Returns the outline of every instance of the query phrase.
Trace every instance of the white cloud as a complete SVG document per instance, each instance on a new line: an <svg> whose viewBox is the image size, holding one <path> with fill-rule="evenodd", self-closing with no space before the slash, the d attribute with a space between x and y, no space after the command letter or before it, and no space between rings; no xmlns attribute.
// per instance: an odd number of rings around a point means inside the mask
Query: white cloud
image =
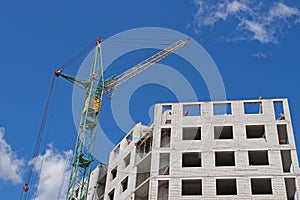
<svg viewBox="0 0 300 200"><path fill-rule="evenodd" d="M249 9L247 6L248 5L242 4L243 3L236 1L231 2L227 3L227 9L226 9L228 13L235 13L239 11L245 11Z"/></svg>
<svg viewBox="0 0 300 200"><path fill-rule="evenodd" d="M198 10L195 16L195 31L198 32L201 27L208 26L217 26L216 22L230 23L234 25L230 35L234 35L239 39L245 39L258 41L262 43L277 43L279 38L283 36L287 29L293 25L299 23L300 17L300 12L298 8L294 6L289 6L278 0L274 2L254 0L225 0L217 1L193 0Z"/></svg>
<svg viewBox="0 0 300 200"><path fill-rule="evenodd" d="M270 20L275 20L275 18L287 18L295 16L300 16L300 12L297 8L293 7L290 7L282 3L275 3L272 7L269 12L269 16Z"/></svg>
<svg viewBox="0 0 300 200"><path fill-rule="evenodd" d="M204 0L197 0L199 1L194 1L195 3L198 7L198 12L195 17L197 21L198 25L214 25L217 21L221 20L225 21L226 20L228 16L233 15L239 12L240 11L244 11L248 10L248 6L244 4L237 1L230 2L226 1L218 4L210 5L206 4ZM210 12L206 11L210 10Z"/></svg>
<svg viewBox="0 0 300 200"><path fill-rule="evenodd" d="M13 151L11 147L6 141L4 138L5 131L4 128L0 128L0 179L4 180L5 181L11 181L13 184L17 184L22 182L22 171L23 173L22 166L23 168L24 163L23 159L19 159Z"/></svg>
<svg viewBox="0 0 300 200"><path fill-rule="evenodd" d="M265 58L268 56L264 53L259 51L260 52L255 53L253 56L257 58Z"/></svg>
<svg viewBox="0 0 300 200"><path fill-rule="evenodd" d="M33 159L30 163L34 165L34 171L39 173L39 184L37 190L36 196L34 200L57 199L57 196L60 190L62 195L58 199L65 199L65 195L67 188L68 180L70 172L69 165L69 159L72 154L72 149L66 152L60 153L56 150L50 145L46 151L44 155L40 155Z"/></svg>
<svg viewBox="0 0 300 200"><path fill-rule="evenodd" d="M250 37L254 39L263 43L269 43L273 42L273 43L277 42L277 40L272 33L272 31L265 28L263 24L254 21L244 20L243 19L237 28L239 29L243 29L247 31L253 33L248 38Z"/></svg>

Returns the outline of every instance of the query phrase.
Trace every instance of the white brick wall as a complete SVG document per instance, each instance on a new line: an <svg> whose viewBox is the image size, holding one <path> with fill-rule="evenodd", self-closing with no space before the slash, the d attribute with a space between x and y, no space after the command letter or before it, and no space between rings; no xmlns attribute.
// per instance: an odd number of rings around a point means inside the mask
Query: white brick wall
<svg viewBox="0 0 300 200"><path fill-rule="evenodd" d="M110 156L104 200L108 200L108 193L115 188L115 194L114 199L118 200L127 199L138 199L135 194L139 195L148 193L148 199L157 199L158 195L158 180L169 180L169 199L173 200L185 199L183 200L200 199L270 199L287 199L284 178L287 177L295 177L297 191L300 190L299 170L293 131L287 99L268 99L264 100L230 101L221 101L216 103L231 103L232 115L213 115L213 102L173 103L159 104L155 105L155 111L154 122L152 126L153 140L151 155L151 164L150 177L145 185L150 184L145 190L140 189L141 185L136 191L136 175L137 169L135 161L136 151L135 143L143 136L141 129L146 127L138 123L132 130L134 139L129 146L124 138L120 143L120 152L118 156L115 156L113 150ZM271 178L272 186L272 194L268 195L251 195L251 189L250 178L266 178ZM202 179L202 195L198 196L181 196L181 179ZM236 179L237 189L237 195L216 195L216 179L224 179L227 178ZM249 166L248 155L249 150L268 150L269 165L259 166ZM226 151L235 151L235 166L215 167L215 151ZM202 167L182 167L182 152L201 152ZM246 125L265 125L266 138L246 139ZM214 139L214 126L233 126L233 139L228 139L218 140ZM182 140L182 127L196 127L201 125L201 140ZM170 171L169 175L158 175L159 161L159 153L170 153ZM292 165L295 172L283 173L280 150L291 150ZM244 102L262 102L263 113L259 114L244 114ZM160 132L161 128L171 128L171 142L170 147L160 148ZM281 145L279 143L276 124L286 124L289 140L289 144ZM183 116L183 105L201 104L201 116ZM283 101L285 120L279 121L275 119L273 101ZM166 116L163 116L162 109L163 105L172 105L171 116L171 124L165 124ZM122 161L129 152L131 153L131 164L125 169L123 169ZM121 181L128 176L129 177L128 188L125 192L121 191ZM118 167L118 175L112 182L109 171L116 166Z"/></svg>

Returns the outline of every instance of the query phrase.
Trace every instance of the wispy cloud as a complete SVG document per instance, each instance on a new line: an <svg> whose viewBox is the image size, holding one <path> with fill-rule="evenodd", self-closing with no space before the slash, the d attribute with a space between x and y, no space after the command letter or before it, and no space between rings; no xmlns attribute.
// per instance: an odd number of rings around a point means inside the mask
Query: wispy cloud
<svg viewBox="0 0 300 200"><path fill-rule="evenodd" d="M255 53L253 56L257 58L266 58L267 56L267 54L259 51L260 52Z"/></svg>
<svg viewBox="0 0 300 200"><path fill-rule="evenodd" d="M65 195L67 188L68 180L70 172L69 165L69 159L72 154L72 150L65 152L59 152L50 145L48 149L46 150L44 155L40 155L35 158L31 161L31 164L34 164L34 168L35 172L39 173L39 182L36 196L34 200L53 199L65 199ZM59 197L55 196L59 194L60 190L61 196Z"/></svg>
<svg viewBox="0 0 300 200"><path fill-rule="evenodd" d="M210 26L210 27L217 26L217 23L230 23L234 28L231 32L239 39L255 40L265 44L268 43L277 43L279 38L283 36L287 28L291 28L295 24L300 22L300 12L298 8L294 6L288 5L282 1L274 1L242 0L228 0L216 1L194 0L194 2L198 10L195 16L195 31L198 32L201 27Z"/></svg>
<svg viewBox="0 0 300 200"><path fill-rule="evenodd" d="M17 158L17 156L13 151L11 147L6 141L4 138L5 131L4 128L0 128L0 179L1 179L5 181L10 181L14 184L17 184L22 182L22 168L24 164L24 163L23 159L21 159Z"/></svg>

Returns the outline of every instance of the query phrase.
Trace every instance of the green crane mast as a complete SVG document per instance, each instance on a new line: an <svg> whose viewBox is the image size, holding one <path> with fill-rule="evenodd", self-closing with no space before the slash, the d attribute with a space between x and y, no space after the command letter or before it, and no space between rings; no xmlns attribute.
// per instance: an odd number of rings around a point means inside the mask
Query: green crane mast
<svg viewBox="0 0 300 200"><path fill-rule="evenodd" d="M107 80L104 80L102 61L102 51L101 46L102 38L97 38L93 62L91 67L89 80L84 80L74 77L68 75L62 74L63 69L59 69L55 71L55 75L62 77L84 89L86 93L86 98L79 125L76 146L74 152L70 177L67 191L66 200L86 200L87 198L91 169L93 158L94 148L98 123L98 118L102 104L102 98L104 93L110 93L119 85L140 73L180 48L186 45L191 39L180 40L169 46L119 75L111 77Z"/></svg>

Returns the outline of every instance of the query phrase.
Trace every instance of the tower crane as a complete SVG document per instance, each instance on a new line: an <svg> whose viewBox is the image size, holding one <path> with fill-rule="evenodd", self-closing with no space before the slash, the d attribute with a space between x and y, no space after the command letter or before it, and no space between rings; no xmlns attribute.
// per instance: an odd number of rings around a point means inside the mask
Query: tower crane
<svg viewBox="0 0 300 200"><path fill-rule="evenodd" d="M190 40L190 38L178 41L162 50L136 65L124 72L118 75L115 75L106 80L104 78L104 72L102 64L102 49L101 47L102 39L98 38L96 42L96 46L94 54L94 57L90 72L90 76L88 80L84 80L79 78L70 76L65 74L62 74L63 68L59 69L54 72L55 76L60 76L84 89L86 93L86 97L84 107L81 116L80 125L79 123L76 145L74 151L71 172L68 185L66 199L69 200L86 200L88 192L88 187L93 159L94 148L97 128L98 124L98 118L101 108L103 95L112 93L116 87L140 73L166 57L175 51L186 45Z"/></svg>

